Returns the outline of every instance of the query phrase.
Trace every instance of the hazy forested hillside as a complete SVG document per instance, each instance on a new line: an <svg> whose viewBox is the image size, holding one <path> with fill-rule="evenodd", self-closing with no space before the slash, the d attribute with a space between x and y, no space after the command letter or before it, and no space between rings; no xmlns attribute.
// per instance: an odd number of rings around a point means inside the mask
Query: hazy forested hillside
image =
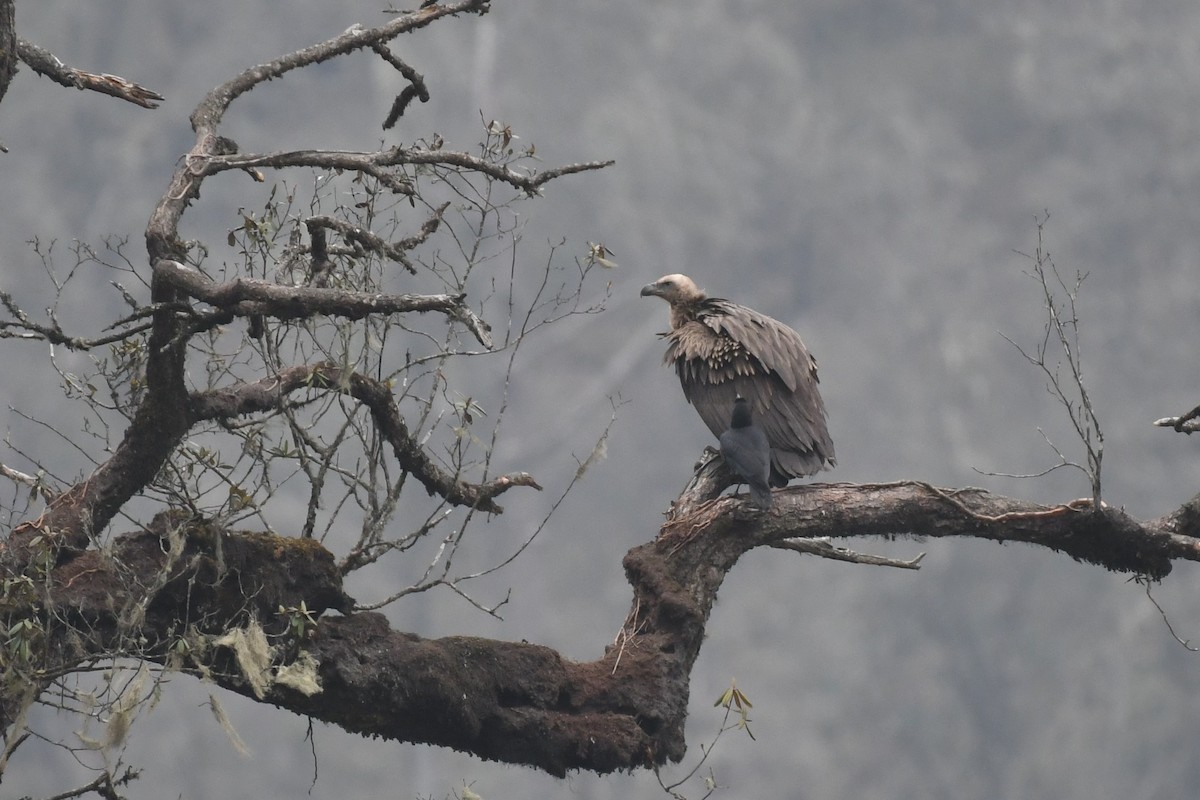
<svg viewBox="0 0 1200 800"><path fill-rule="evenodd" d="M256 89L230 116L227 131L246 151L288 146L359 148L441 134L451 146L471 147L486 120L500 119L549 163L615 158L615 167L555 183L530 205L520 258L540 266L551 243L582 257L590 240L615 252L607 311L568 322L525 352L499 462L535 473L549 491L510 499L492 534L499 543L517 542L542 518L619 404L607 451L532 548L489 588L515 591L500 623L447 594L422 596L391 611L393 625L432 636L459 632L544 643L578 659L594 658L617 632L630 602L620 556L651 537L710 436L660 361L666 309L637 290L663 272L688 272L711 292L751 305L797 327L818 359L839 465L825 480L874 481L914 478L1056 502L1089 494L1077 472L1024 481L980 473L1037 473L1057 460L1038 429L1070 454L1078 449L1042 378L1001 336L1036 342L1045 322L1038 288L1025 276L1038 216L1048 209L1047 245L1063 272L1087 272L1080 307L1085 372L1107 436L1105 498L1139 516L1163 515L1196 492L1200 471L1196 442L1149 425L1200 402L1192 343L1200 336L1200 149L1200 5L1176 0L1077 2L671 0L593 3L497 0L486 17L444 21L395 45L427 79L433 97L386 134L378 125L396 91L394 76L363 55ZM961 542L857 543L904 558L928 550L921 572L902 572L760 553L743 560L725 584L693 682L689 762L720 722L711 704L734 676L753 701L756 740L724 738L711 762L727 797L878 798L1179 798L1199 783L1200 659L1175 643L1140 585L1044 551ZM381 16L379 2L19 2L18 32L79 66L135 79L168 97L155 112L58 87L24 69L1 105L0 288L35 298L47 288L33 238L70 266L70 241L128 237L127 254L137 265L146 218L191 137L186 117L202 94L240 69ZM203 704L210 688L180 677L132 738L128 758L147 769L131 798L303 797L343 796L442 797L466 781L483 797L654 798L653 775L556 779L434 750L365 740L317 726L314 763L304 720L222 696L251 756L239 757ZM10 443L55 462L66 477L89 469L79 454L9 408L53 418L62 401L42 348L5 345L3 423ZM240 207L261 206L268 188L232 178L210 184L185 224L217 257ZM53 773L74 763L57 750L28 748L11 768L5 793L54 792ZM1199 637L1197 575L1184 566L1154 591L1183 637ZM122 310L101 270L79 279L76 324L98 326ZM392 579L378 572L351 593L384 596Z"/></svg>

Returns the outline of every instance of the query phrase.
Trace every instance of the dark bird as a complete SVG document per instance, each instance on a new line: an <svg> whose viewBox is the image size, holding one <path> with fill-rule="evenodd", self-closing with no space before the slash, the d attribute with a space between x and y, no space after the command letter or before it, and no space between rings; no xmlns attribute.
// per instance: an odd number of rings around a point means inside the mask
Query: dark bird
<svg viewBox="0 0 1200 800"><path fill-rule="evenodd" d="M754 424L749 404L745 398L739 396L734 402L729 429L719 436L722 457L733 472L749 485L751 497L755 506L763 510L771 508L772 497L768 481L771 469L771 455L769 442L763 430Z"/></svg>
<svg viewBox="0 0 1200 800"><path fill-rule="evenodd" d="M795 330L770 317L722 298L709 297L686 276L674 273L641 288L641 296L658 295L669 303L671 331L663 335L668 343L663 362L674 365L686 397L715 436L720 436L726 429L735 398L746 397L752 415L766 435L771 449L770 486L784 486L792 478L807 476L836 465L834 447L827 429L825 408L819 392L816 362Z"/></svg>

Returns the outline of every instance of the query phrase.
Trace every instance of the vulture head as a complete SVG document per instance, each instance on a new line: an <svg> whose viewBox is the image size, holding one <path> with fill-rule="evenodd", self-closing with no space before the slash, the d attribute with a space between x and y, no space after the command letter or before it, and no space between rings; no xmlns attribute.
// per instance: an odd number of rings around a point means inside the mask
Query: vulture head
<svg viewBox="0 0 1200 800"><path fill-rule="evenodd" d="M677 328L691 316L686 312L690 306L706 299L706 295L689 276L681 274L668 274L643 287L640 292L640 296L659 296L670 304L672 328Z"/></svg>

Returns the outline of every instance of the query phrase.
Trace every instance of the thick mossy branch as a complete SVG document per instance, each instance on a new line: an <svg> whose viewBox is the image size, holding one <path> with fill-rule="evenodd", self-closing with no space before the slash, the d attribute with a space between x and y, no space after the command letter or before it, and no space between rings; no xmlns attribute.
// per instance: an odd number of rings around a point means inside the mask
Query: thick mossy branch
<svg viewBox="0 0 1200 800"><path fill-rule="evenodd" d="M35 615L47 629L46 674L58 674L139 642L143 657L166 664L170 644L195 627L215 641L219 632L253 623L262 625L277 643L273 668L308 663L319 690L306 692L285 681L251 682L224 645L194 652L184 668L205 673L228 689L367 735L446 746L484 758L531 766L559 776L577 768L602 772L649 767L682 758L690 678L721 583L745 551L798 539L917 535L927 537L962 536L1042 546L1106 568L1158 578L1168 573L1172 560L1200 560L1198 500L1159 520L1141 522L1113 509L1094 510L1087 501L1054 506L1037 505L972 489L944 489L917 481L869 485L810 485L776 491L771 512L757 511L746 498L682 499L677 507L691 510L666 522L657 539L628 551L623 561L634 599L617 639L596 660L578 664L541 645L459 637L431 640L391 629L383 616L369 612L320 618L326 608L351 609L332 555L315 541L217 529L209 523L160 515L151 531L118 536L110 551L78 553L49 568L44 592L3 608L9 620ZM299 637L279 608L304 608L315 619ZM0 709L17 708L20 698L0 696Z"/></svg>
<svg viewBox="0 0 1200 800"><path fill-rule="evenodd" d="M879 484L815 484L775 490L772 512L756 514L733 498L716 499L735 479L711 447L698 464L696 472L669 512L663 533L679 539L716 525L732 525L728 505L733 503L749 524L753 546L772 545L789 538L831 539L866 536L966 537L1038 545L1105 568L1160 579L1170 573L1172 560L1200 561L1200 495L1170 514L1158 519L1138 520L1107 504L1097 511L1088 498L1050 507L998 495L976 488L941 488L922 481L901 481Z"/></svg>
<svg viewBox="0 0 1200 800"><path fill-rule="evenodd" d="M1159 521L1138 521L1119 509L1106 506L1097 511L1088 498L1052 507L997 495L975 488L956 489L940 488L917 480L891 483L868 485L834 485L823 487L816 497L795 489L777 495L787 509L781 521L770 520L763 525L767 536L876 536L970 537L1002 542L1021 542L1041 546L1107 569L1161 579L1171 571L1173 560L1200 560L1200 540L1168 526ZM807 522L798 528L790 522L797 510Z"/></svg>
<svg viewBox="0 0 1200 800"><path fill-rule="evenodd" d="M562 777L570 770L587 769L602 773L649 766L662 760L666 720L663 689L673 682L662 670L666 662L648 655L627 657L614 676L612 656L591 663L574 663L543 646L466 637L430 640L391 630L383 616L369 611L346 618L323 618L306 650L317 662L322 692L309 696L278 686L267 700L300 713L337 724L350 731L402 741L435 744L470 753L484 759L531 766ZM675 716L678 749L675 758L682 754L682 718Z"/></svg>
<svg viewBox="0 0 1200 800"><path fill-rule="evenodd" d="M349 611L354 601L346 595L333 555L312 539L287 538L265 533L225 531L205 521L188 519L186 514L160 513L148 530L117 536L109 548L75 553L63 551L57 564L38 558L27 564L24 574L5 573L6 587L25 587L22 591L5 591L0 616L6 630L20 629L17 623L27 621L40 633L27 666L6 662L6 668L25 678L0 685L0 710L5 728L12 723L26 685L40 685L89 663L119 654L166 664L178 643L255 623L280 636L289 628L279 609L302 606L315 616L331 608ZM212 664L222 664L222 653L208 655Z"/></svg>

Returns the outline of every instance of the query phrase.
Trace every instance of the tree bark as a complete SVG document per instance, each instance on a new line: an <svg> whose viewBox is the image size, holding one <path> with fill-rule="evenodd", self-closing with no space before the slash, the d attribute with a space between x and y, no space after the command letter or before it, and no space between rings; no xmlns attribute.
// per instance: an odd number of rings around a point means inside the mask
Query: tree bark
<svg viewBox="0 0 1200 800"><path fill-rule="evenodd" d="M0 0L0 101L1 103L17 70L17 41L15 25L15 0Z"/></svg>

